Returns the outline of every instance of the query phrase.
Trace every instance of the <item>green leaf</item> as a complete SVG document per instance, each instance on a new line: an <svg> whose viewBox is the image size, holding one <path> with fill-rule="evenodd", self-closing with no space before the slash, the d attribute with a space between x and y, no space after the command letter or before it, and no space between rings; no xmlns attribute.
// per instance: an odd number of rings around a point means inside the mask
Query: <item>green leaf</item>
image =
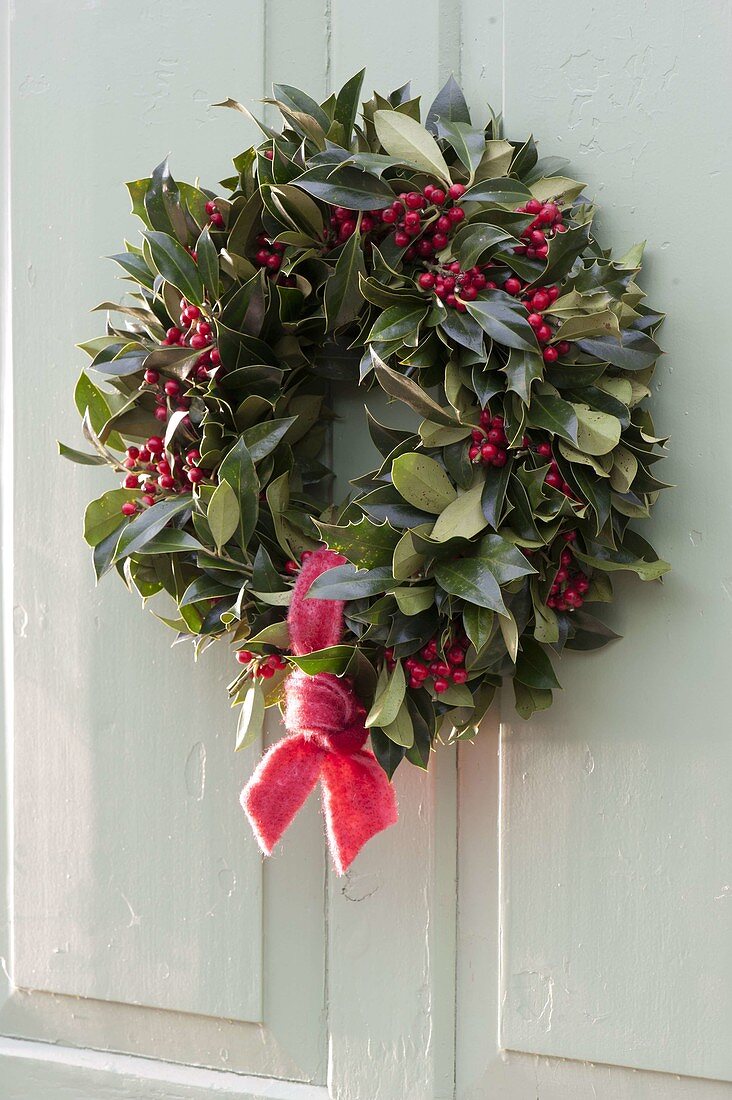
<svg viewBox="0 0 732 1100"><path fill-rule="evenodd" d="M379 728L372 728L371 733L371 746L379 764L389 779L393 777L395 771L405 754L405 748L392 742Z"/></svg>
<svg viewBox="0 0 732 1100"><path fill-rule="evenodd" d="M415 453L407 453L396 458L392 466L392 480L396 489L407 502L424 511L439 514L456 498L456 491L441 465L427 456Z"/></svg>
<svg viewBox="0 0 732 1100"><path fill-rule="evenodd" d="M531 397L531 387L533 382L543 377L543 359L538 352L528 352L512 348L506 366L502 368L505 372L507 380L507 389L518 394L524 404L529 405Z"/></svg>
<svg viewBox="0 0 732 1100"><path fill-rule="evenodd" d="M398 583L392 574L390 566L360 571L349 563L328 570L315 579L307 593L306 598L346 600L355 600L389 591L396 587Z"/></svg>
<svg viewBox="0 0 732 1100"><path fill-rule="evenodd" d="M388 154L403 159L420 170L438 177L449 185L450 181L449 169L436 141L424 128L421 123L398 111L379 110L374 113L373 121L379 141Z"/></svg>
<svg viewBox="0 0 732 1100"><path fill-rule="evenodd" d="M471 604L497 611L502 615L506 615L506 609L498 582L491 571L480 558L475 558L438 562L434 569L434 577L444 591L461 598Z"/></svg>
<svg viewBox="0 0 732 1100"><path fill-rule="evenodd" d="M621 333L621 340L608 336L581 340L577 342L580 349L602 361L629 371L640 371L652 366L661 354L661 350L657 343L643 332L632 330L626 330Z"/></svg>
<svg viewBox="0 0 732 1100"><path fill-rule="evenodd" d="M434 602L435 590L433 586L425 586L420 585L395 588L392 593L402 614L409 616L416 615L432 606Z"/></svg>
<svg viewBox="0 0 732 1100"><path fill-rule="evenodd" d="M83 452L71 448L59 441L57 441L58 452L61 457L78 464L96 466L107 464L105 459L102 455Z"/></svg>
<svg viewBox="0 0 732 1100"><path fill-rule="evenodd" d="M239 751L251 745L260 736L263 726L265 711L265 701L262 689L259 684L252 684L247 688L238 718L235 751Z"/></svg>
<svg viewBox="0 0 732 1100"><path fill-rule="evenodd" d="M191 508L191 498L189 493L175 499L168 499L158 502L136 516L127 526L121 535L117 547L115 558L118 561L140 550L166 527L169 522L184 511Z"/></svg>
<svg viewBox="0 0 732 1100"><path fill-rule="evenodd" d="M587 612L578 610L573 613L571 619L572 633L565 644L567 649L582 651L592 651L603 647L620 636L598 618Z"/></svg>
<svg viewBox="0 0 732 1100"><path fill-rule="evenodd" d="M156 268L160 275L180 292L191 303L200 306L204 298L204 284L197 266L189 254L178 241L166 233L146 231L143 235L149 244L152 258Z"/></svg>
<svg viewBox="0 0 732 1100"><path fill-rule="evenodd" d="M512 235L501 228L484 222L475 222L464 226L455 235L452 242L452 252L461 262L464 269L474 266L486 253L492 254L509 241L515 241Z"/></svg>
<svg viewBox="0 0 732 1100"><path fill-rule="evenodd" d="M517 657L515 676L517 680L528 687L549 690L560 687L549 658L544 648L535 640L524 636L521 640L521 647Z"/></svg>
<svg viewBox="0 0 732 1100"><path fill-rule="evenodd" d="M555 341L566 340L570 341L597 336L609 335L619 340L620 332L618 318L610 309L597 311L584 315L570 316L564 320L555 333L553 339Z"/></svg>
<svg viewBox="0 0 732 1100"><path fill-rule="evenodd" d="M342 527L315 521L323 539L330 548L342 554L357 567L369 569L390 565L395 548L401 537L400 532L396 530L386 521L378 525L366 517L362 517L358 522Z"/></svg>
<svg viewBox="0 0 732 1100"><path fill-rule="evenodd" d="M613 459L613 465L610 475L610 482L613 489L617 492L623 494L629 491L638 470L638 461L633 453L620 445L615 452Z"/></svg>
<svg viewBox="0 0 732 1100"><path fill-rule="evenodd" d="M213 537L218 549L223 547L238 529L240 518L239 504L237 495L229 483L225 480L220 482L214 491L209 502L206 517Z"/></svg>
<svg viewBox="0 0 732 1100"><path fill-rule="evenodd" d="M457 122L470 124L471 120L469 110L463 92L451 74L446 83L438 93L429 110L426 121L426 128L432 132L436 132L438 136L442 136L441 127L444 123Z"/></svg>
<svg viewBox="0 0 732 1100"><path fill-rule="evenodd" d="M341 677L346 671L354 655L355 650L353 646L340 644L301 655L293 655L288 659L308 675L315 675L319 673L330 673Z"/></svg>
<svg viewBox="0 0 732 1100"><path fill-rule="evenodd" d="M284 84L274 83L272 87L274 98L280 103L285 105L295 112L311 116L325 133L330 128L330 118L314 99L300 89Z"/></svg>
<svg viewBox="0 0 732 1100"><path fill-rule="evenodd" d="M620 441L621 427L620 421L615 417L591 408L587 405L581 404L573 404L577 419L577 445L578 449L590 455L599 456L609 453Z"/></svg>
<svg viewBox="0 0 732 1100"><path fill-rule="evenodd" d="M106 423L111 416L111 410L106 396L92 381L83 371L79 377L74 392L74 402L79 414L82 418L88 409L89 421L94 432L100 435ZM116 432L112 432L102 439L110 448L120 451L124 449L124 444L120 436Z"/></svg>
<svg viewBox="0 0 732 1100"><path fill-rule="evenodd" d="M658 579L671 569L669 563L661 559L649 561L636 557L631 553L625 550L601 552L600 547L595 554L587 554L574 547L574 553L579 560L593 567L607 572L622 571L627 570L635 573L641 579L645 581Z"/></svg>
<svg viewBox="0 0 732 1100"><path fill-rule="evenodd" d="M480 481L470 489L453 500L440 514L431 533L431 538L439 542L445 542L454 537L472 538L486 527L488 522L483 511L481 500L484 486Z"/></svg>
<svg viewBox="0 0 732 1100"><path fill-rule="evenodd" d="M140 490L117 489L109 491L90 503L86 509L84 519L84 539L90 546L95 547L105 540L110 534L118 528L121 522L121 508L124 503L138 499L140 495Z"/></svg>
<svg viewBox="0 0 732 1100"><path fill-rule="evenodd" d="M348 147L356 118L365 70L363 69L345 83L337 94L334 115L335 121L340 123L343 127L344 135L344 145Z"/></svg>
<svg viewBox="0 0 732 1100"><path fill-rule="evenodd" d="M468 312L475 319L489 336L502 345L531 353L538 353L539 348L534 331L528 323L526 309L514 298L501 290L488 290L475 302L466 303Z"/></svg>
<svg viewBox="0 0 732 1100"><path fill-rule="evenodd" d="M334 168L330 166L319 166L311 169L292 181L293 185L300 188L317 199L334 206L338 205L353 210L371 210L380 209L390 204L394 199L394 193L386 182L353 166L345 165Z"/></svg>
<svg viewBox="0 0 732 1100"><path fill-rule="evenodd" d="M193 536L187 532L176 528L165 528L157 533L154 537L139 547L135 552L141 555L151 555L190 552L203 549L202 544Z"/></svg>
<svg viewBox="0 0 732 1100"><path fill-rule="evenodd" d="M494 618L494 612L484 607L468 604L463 610L463 622L467 635L477 652L481 650L491 637Z"/></svg>
<svg viewBox="0 0 732 1100"><path fill-rule="evenodd" d="M406 340L415 333L426 316L428 311L426 306L412 307L405 307L397 305L388 308L378 317L366 339L366 343L375 342L389 342L399 340Z"/></svg>
<svg viewBox="0 0 732 1100"><path fill-rule="evenodd" d="M514 207L529 200L532 196L528 188L522 182L505 176L504 178L492 178L476 183L465 192L462 197L462 202L471 202L492 203L500 205L509 205Z"/></svg>
<svg viewBox="0 0 732 1100"><path fill-rule="evenodd" d="M218 300L220 291L219 266L219 259L217 250L212 240L208 226L205 226L198 239L195 248L197 256L197 266L205 287L212 302Z"/></svg>
<svg viewBox="0 0 732 1100"><path fill-rule="evenodd" d="M355 320L364 304L360 289L359 277L366 277L366 271L360 234L355 231L348 240L336 263L335 269L325 284L324 302L327 330L331 333L338 328Z"/></svg>
<svg viewBox="0 0 732 1100"><path fill-rule="evenodd" d="M587 184L562 176L543 177L530 184L530 189L533 197L544 203L551 201L569 203L579 196Z"/></svg>
<svg viewBox="0 0 732 1100"><path fill-rule="evenodd" d="M445 409L432 400L418 384L388 367L372 352L374 360L374 370L378 381L385 392L403 402L426 418L441 424L454 425L458 422L450 410Z"/></svg>
<svg viewBox="0 0 732 1100"><path fill-rule="evenodd" d="M528 720L534 712L549 708L553 698L551 690L528 687L514 678L513 683L516 711L523 718Z"/></svg>
<svg viewBox="0 0 732 1100"><path fill-rule="evenodd" d="M394 743L405 748L411 748L414 742L414 728L412 719L406 699L405 699L400 707L395 719L389 724L380 727L388 739Z"/></svg>
<svg viewBox="0 0 732 1100"><path fill-rule="evenodd" d="M275 449L285 436L290 428L297 422L297 417L293 416L280 419L265 421L244 430L242 436L252 460L255 464L261 461Z"/></svg>
<svg viewBox="0 0 732 1100"><path fill-rule="evenodd" d="M578 418L574 407L560 398L544 394L538 395L534 394L528 413L528 423L530 427L540 428L566 439L577 447Z"/></svg>
<svg viewBox="0 0 732 1100"><path fill-rule="evenodd" d="M230 485L239 503L238 539L241 549L246 549L255 529L259 511L259 495L260 487L252 457L242 437L226 455L218 471L219 482L224 481Z"/></svg>
<svg viewBox="0 0 732 1100"><path fill-rule="evenodd" d="M441 120L439 126L440 137L444 138L451 146L464 166L473 177L482 159L485 149L485 138L483 132L474 128L468 123L457 121Z"/></svg>
<svg viewBox="0 0 732 1100"><path fill-rule="evenodd" d="M494 530L498 529L503 512L506 492L514 460L510 457L505 466L501 468L491 467L487 468L481 499L482 510L487 522Z"/></svg>
<svg viewBox="0 0 732 1100"><path fill-rule="evenodd" d="M484 353L484 333L482 328L471 316L454 309L445 309L444 314L440 319L439 324L441 331L451 338L455 343L474 352L482 357Z"/></svg>
<svg viewBox="0 0 732 1100"><path fill-rule="evenodd" d="M383 729L395 721L405 696L406 685L403 667L401 661L397 661L383 688L376 697L370 711L365 720L366 729L376 725Z"/></svg>
<svg viewBox="0 0 732 1100"><path fill-rule="evenodd" d="M496 534L488 534L482 538L478 544L478 556L485 567L489 568L500 584L507 584L522 576L533 574L537 572L524 555L514 544Z"/></svg>
<svg viewBox="0 0 732 1100"><path fill-rule="evenodd" d="M590 233L590 223L570 229L564 233L555 235L549 242L549 249L545 268L541 275L541 283L558 282L568 274L579 255L584 251L588 244Z"/></svg>
<svg viewBox="0 0 732 1100"><path fill-rule="evenodd" d="M514 663L517 658L519 639L519 633L517 624L514 616L511 611L507 611L506 615L499 618L499 627L509 656Z"/></svg>

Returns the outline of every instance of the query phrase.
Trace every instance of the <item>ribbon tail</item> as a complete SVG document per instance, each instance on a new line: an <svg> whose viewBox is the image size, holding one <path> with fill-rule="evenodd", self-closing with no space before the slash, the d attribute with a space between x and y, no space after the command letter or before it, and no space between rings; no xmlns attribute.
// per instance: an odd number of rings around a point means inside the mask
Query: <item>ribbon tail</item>
<svg viewBox="0 0 732 1100"><path fill-rule="evenodd" d="M240 801L263 853L268 856L317 783L325 754L324 750L301 735L294 735L283 739L268 750L242 792Z"/></svg>
<svg viewBox="0 0 732 1100"><path fill-rule="evenodd" d="M328 753L322 765L323 804L329 844L333 860L339 876L346 871L362 847L376 834L396 822L398 818L395 790L373 754L366 749L352 754Z"/></svg>

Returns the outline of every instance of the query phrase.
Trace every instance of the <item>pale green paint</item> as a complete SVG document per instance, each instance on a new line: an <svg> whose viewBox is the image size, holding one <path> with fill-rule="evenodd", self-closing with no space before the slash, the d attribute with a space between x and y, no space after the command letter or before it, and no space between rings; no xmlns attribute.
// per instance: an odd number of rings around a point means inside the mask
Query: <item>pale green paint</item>
<svg viewBox="0 0 732 1100"><path fill-rule="evenodd" d="M0 1032L24 1038L0 1043L0 1094L8 1100L207 1097L361 1100L449 1100L456 1075L458 1100L586 1100L723 1100L731 1085L672 1073L728 1076L730 941L718 932L729 903L722 863L729 834L722 811L729 780L723 688L729 642L726 487L714 438L724 433L721 362L712 330L718 296L705 290L719 266L709 246L693 257L696 229L708 243L726 198L721 190L730 150L710 105L724 98L725 5L692 3L587 5L506 5L494 0L355 5L345 0L103 2L26 0L14 18L11 90L14 209L13 311L16 412L17 718L18 904L15 971L35 992L11 990L0 1012ZM144 174L168 150L180 177L221 178L251 133L239 116L206 105L229 94L251 102L278 78L320 93L366 64L367 86L394 87L410 75L427 98L453 69L473 102L505 109L509 137L533 126L545 154L567 154L604 204L602 223L620 247L649 234L652 301L671 310L657 408L676 445L667 472L681 487L659 505L652 533L675 565L663 589L627 585L616 617L629 638L605 654L561 662L566 694L551 713L525 727L505 707L500 771L497 721L488 721L478 744L461 746L458 788L452 750L443 749L433 774L399 773L400 825L374 840L345 880L326 878L321 822L311 803L263 873L232 798L251 762L230 755L232 729L221 694L225 655L196 669L112 582L91 593L89 566L73 520L99 483L96 473L60 465L52 453L52 427L72 440L77 425L68 394L77 359L69 348L88 328L87 307L118 289L100 261L131 228L120 180ZM338 395L334 451L341 470L366 468L370 455L357 396ZM87 954L52 953L83 933ZM174 957L173 981L156 979L167 953ZM696 221L679 213L689 196L701 206ZM200 800L202 752L208 773ZM58 919L40 920L52 901Z"/></svg>

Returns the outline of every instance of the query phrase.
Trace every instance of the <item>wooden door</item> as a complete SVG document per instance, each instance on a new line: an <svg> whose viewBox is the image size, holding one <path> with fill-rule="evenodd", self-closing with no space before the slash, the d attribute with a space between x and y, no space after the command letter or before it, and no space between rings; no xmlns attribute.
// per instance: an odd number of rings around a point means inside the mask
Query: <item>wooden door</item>
<svg viewBox="0 0 732 1100"><path fill-rule="evenodd" d="M201 1100L217 1095L288 1100L586 1100L717 1100L732 1096L729 905L729 723L726 691L732 582L725 554L731 531L725 478L724 271L725 170L731 166L724 119L727 5L653 4L499 4L499 0L354 4L345 0L157 0L28 0L4 9L7 60L5 197L11 195L3 258L3 634L7 801L7 919L1 922L0 1096L9 1100L135 1098ZM648 234L653 298L672 313L663 335L669 358L659 373L658 418L675 438L667 476L681 486L659 505L653 539L675 566L662 591L627 585L614 620L628 638L602 655L561 661L566 694L548 713L524 725L506 704L473 745L442 751L427 776L399 769L400 824L374 840L342 881L329 873L317 808L306 806L277 856L263 867L236 798L262 747L234 757L231 717L222 687L231 673L226 653L209 653L199 666L117 585L95 588L79 529L84 504L98 489L97 475L58 462L53 441L78 430L69 392L82 363L73 344L91 329L87 309L119 291L103 261L132 230L122 181L143 176L169 150L179 178L221 179L253 135L241 118L208 106L229 95L251 103L279 79L323 95L366 64L369 86L393 88L411 77L427 100L453 71L473 104L503 108L509 135L534 130L545 154L565 155L603 205L606 235L621 248ZM368 466L358 398L343 398L334 446L339 463Z"/></svg>

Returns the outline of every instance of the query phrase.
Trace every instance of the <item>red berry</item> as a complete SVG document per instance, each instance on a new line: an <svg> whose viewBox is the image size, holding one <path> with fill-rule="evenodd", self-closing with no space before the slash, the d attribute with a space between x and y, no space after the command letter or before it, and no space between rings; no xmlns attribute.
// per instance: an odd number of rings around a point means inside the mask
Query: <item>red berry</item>
<svg viewBox="0 0 732 1100"><path fill-rule="evenodd" d="M542 311L546 309L550 303L550 298L546 291L540 290L533 295L531 302L533 310Z"/></svg>
<svg viewBox="0 0 732 1100"><path fill-rule="evenodd" d="M449 662L454 665L463 665L465 658L464 652L460 646L454 645L448 650L447 657Z"/></svg>
<svg viewBox="0 0 732 1100"><path fill-rule="evenodd" d="M140 455L140 451L137 447L131 446L126 448L126 453L129 459L133 460L133 461L138 459Z"/></svg>
<svg viewBox="0 0 732 1100"><path fill-rule="evenodd" d="M561 487L562 483L562 479L560 475L554 471L550 471L546 476L545 483L557 489Z"/></svg>
<svg viewBox="0 0 732 1100"><path fill-rule="evenodd" d="M187 305L183 310L183 318L190 323L198 320L200 316L200 310L197 306L191 305Z"/></svg>
<svg viewBox="0 0 732 1100"><path fill-rule="evenodd" d="M452 681L456 684L462 684L466 682L468 678L468 672L463 668L453 668L451 675Z"/></svg>
<svg viewBox="0 0 732 1100"><path fill-rule="evenodd" d="M162 438L157 436L152 436L147 441L146 447L150 454L153 455L161 454L164 449L164 443ZM142 452L140 456L142 459Z"/></svg>
<svg viewBox="0 0 732 1100"><path fill-rule="evenodd" d="M557 345L557 350L560 357L564 357L569 353L571 346L569 342L562 340Z"/></svg>
<svg viewBox="0 0 732 1100"><path fill-rule="evenodd" d="M180 391L180 383L176 380L169 380L165 382L164 388L166 395L173 397L178 395Z"/></svg>
<svg viewBox="0 0 732 1100"><path fill-rule="evenodd" d="M479 459L480 455L480 446L477 444L472 444L469 449L469 458L472 463Z"/></svg>
<svg viewBox="0 0 732 1100"><path fill-rule="evenodd" d="M539 329L543 324L542 316L538 313L531 313L528 318L528 321L532 328Z"/></svg>
<svg viewBox="0 0 732 1100"><path fill-rule="evenodd" d="M266 679L272 678L275 673L275 669L271 666L267 664L262 664L259 668L258 672L260 676Z"/></svg>
<svg viewBox="0 0 732 1100"><path fill-rule="evenodd" d="M544 344L551 339L553 334L549 325L543 324L536 330L537 339Z"/></svg>
<svg viewBox="0 0 732 1100"><path fill-rule="evenodd" d="M539 213L542 209L542 205L537 199L531 198L526 204L524 209L528 213L535 215Z"/></svg>
<svg viewBox="0 0 732 1100"><path fill-rule="evenodd" d="M194 349L201 349L205 347L209 341L207 338L197 333L190 337L190 346Z"/></svg>
<svg viewBox="0 0 732 1100"><path fill-rule="evenodd" d="M159 479L159 485L164 489L171 489L175 487L175 479L171 475L167 474L162 474Z"/></svg>
<svg viewBox="0 0 732 1100"><path fill-rule="evenodd" d="M155 418L162 422L167 421L168 415L168 411L166 406L162 405L157 407L154 411Z"/></svg>
<svg viewBox="0 0 732 1100"><path fill-rule="evenodd" d="M200 452L196 449L192 449L187 452L186 456L186 460L188 464L193 465L200 461Z"/></svg>
<svg viewBox="0 0 732 1100"><path fill-rule="evenodd" d="M251 651L245 650L240 650L235 653L235 657L238 663L243 664L248 664L252 660L254 655Z"/></svg>
<svg viewBox="0 0 732 1100"><path fill-rule="evenodd" d="M436 233L432 235L432 244L435 251L441 251L447 246L448 240L447 236L443 233Z"/></svg>
<svg viewBox="0 0 732 1100"><path fill-rule="evenodd" d="M193 485L200 483L204 479L205 475L204 471L199 468L195 467L188 470L186 474L189 483Z"/></svg>
<svg viewBox="0 0 732 1100"><path fill-rule="evenodd" d="M505 466L508 458L507 452L504 450L500 450L492 460L492 466L500 468Z"/></svg>
<svg viewBox="0 0 732 1100"><path fill-rule="evenodd" d="M220 212L216 211L210 216L210 224L211 224L218 228L224 228L224 220L223 216Z"/></svg>
<svg viewBox="0 0 732 1100"><path fill-rule="evenodd" d="M433 204L440 206L445 202L446 196L445 191L440 188L434 188L431 193L430 199Z"/></svg>
<svg viewBox="0 0 732 1100"><path fill-rule="evenodd" d="M159 380L159 372L152 369L147 369L144 374L144 379L147 384L151 385L155 385Z"/></svg>
<svg viewBox="0 0 732 1100"><path fill-rule="evenodd" d="M441 694L448 690L450 685L448 680L443 678L436 678L434 681L434 690L436 694Z"/></svg>
<svg viewBox="0 0 732 1100"><path fill-rule="evenodd" d="M567 542L572 542L576 540L577 536L577 530L571 530L562 533L562 538Z"/></svg>
<svg viewBox="0 0 732 1100"><path fill-rule="evenodd" d="M384 224L393 224L397 221L398 213L390 207L381 212L381 219Z"/></svg>
<svg viewBox="0 0 732 1100"><path fill-rule="evenodd" d="M216 208L215 202L212 200L210 200L205 203L205 212L209 215L215 212Z"/></svg>
<svg viewBox="0 0 732 1100"><path fill-rule="evenodd" d="M492 461L498 453L498 448L493 443L487 442L481 445L481 457L485 462Z"/></svg>
<svg viewBox="0 0 732 1100"><path fill-rule="evenodd" d="M149 494L145 494L140 498L141 502L147 506L152 506L155 502L154 497Z"/></svg>
<svg viewBox="0 0 732 1100"><path fill-rule="evenodd" d="M508 294L515 295L519 294L521 290L521 282L516 278L510 277L503 283L503 288Z"/></svg>
<svg viewBox="0 0 732 1100"><path fill-rule="evenodd" d="M130 516L134 515L137 511L137 507L136 503L132 502L125 502L121 507L121 513L126 516Z"/></svg>
<svg viewBox="0 0 732 1100"><path fill-rule="evenodd" d="M403 196L406 207L412 211L418 210L424 206L425 201L423 196L417 192L410 192Z"/></svg>
<svg viewBox="0 0 732 1100"><path fill-rule="evenodd" d="M424 272L419 277L418 282L419 286L423 289L429 290L433 288L435 284L435 279L434 275L428 272Z"/></svg>
<svg viewBox="0 0 732 1100"><path fill-rule="evenodd" d="M551 458L552 454L552 449L550 443L540 443L536 449L537 454L543 457Z"/></svg>
<svg viewBox="0 0 732 1100"><path fill-rule="evenodd" d="M548 346L543 349L542 355L545 362L552 363L558 359L559 355L557 349L552 346Z"/></svg>
<svg viewBox="0 0 732 1100"><path fill-rule="evenodd" d="M407 233L401 231L397 231L394 235L394 241L397 247L400 248L406 247L409 243L410 238Z"/></svg>
<svg viewBox="0 0 732 1100"><path fill-rule="evenodd" d="M299 572L299 566L297 562L291 559L286 561L284 567L285 572L290 575L293 575Z"/></svg>
<svg viewBox="0 0 732 1100"><path fill-rule="evenodd" d="M466 190L465 186L460 183L453 183L448 190L448 195L451 199L456 200L462 197Z"/></svg>
<svg viewBox="0 0 732 1100"><path fill-rule="evenodd" d="M453 223L458 223L465 218L465 211L460 207L454 207L449 210L448 215L449 220Z"/></svg>

